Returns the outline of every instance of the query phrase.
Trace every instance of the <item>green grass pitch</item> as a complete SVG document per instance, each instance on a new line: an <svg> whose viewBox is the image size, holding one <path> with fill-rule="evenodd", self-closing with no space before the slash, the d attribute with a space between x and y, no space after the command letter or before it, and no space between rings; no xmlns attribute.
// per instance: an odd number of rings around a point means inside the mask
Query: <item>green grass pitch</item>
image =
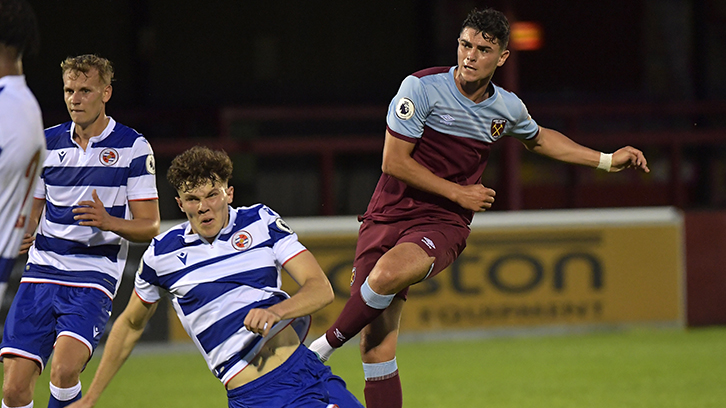
<svg viewBox="0 0 726 408"><path fill-rule="evenodd" d="M422 408L428 407L549 408L677 407L726 408L726 328L680 330L668 329L647 329L538 337L494 338L475 340L424 342L408 342L399 345L398 362L404 389L404 406ZM151 352L140 350L131 356L104 394L98 406L110 408L177 407L226 407L226 394L221 384L209 373L201 356L195 353ZM336 352L329 363L335 372L346 380L351 391L362 400L363 382L357 347L346 346ZM45 407L48 399L48 371L37 382L35 406ZM85 391L99 362L97 356L92 359L82 377Z"/></svg>

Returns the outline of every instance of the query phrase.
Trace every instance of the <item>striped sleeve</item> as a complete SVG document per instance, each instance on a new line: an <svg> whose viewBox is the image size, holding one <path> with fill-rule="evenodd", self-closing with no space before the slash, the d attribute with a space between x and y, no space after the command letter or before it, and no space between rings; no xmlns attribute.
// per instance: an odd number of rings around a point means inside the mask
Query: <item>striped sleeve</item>
<svg viewBox="0 0 726 408"><path fill-rule="evenodd" d="M129 173L127 195L129 201L157 199L158 195L156 185L155 170L155 159L150 145L144 137L138 137L134 143L132 150L133 158L129 166Z"/></svg>

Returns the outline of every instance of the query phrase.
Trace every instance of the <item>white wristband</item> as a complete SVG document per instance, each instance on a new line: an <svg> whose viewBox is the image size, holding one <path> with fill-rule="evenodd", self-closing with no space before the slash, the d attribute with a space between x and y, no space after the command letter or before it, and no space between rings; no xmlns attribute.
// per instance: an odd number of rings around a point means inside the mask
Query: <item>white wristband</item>
<svg viewBox="0 0 726 408"><path fill-rule="evenodd" d="M603 170L607 172L610 172L611 167L612 163L612 158L613 154L600 153L600 157L599 162L597 168Z"/></svg>

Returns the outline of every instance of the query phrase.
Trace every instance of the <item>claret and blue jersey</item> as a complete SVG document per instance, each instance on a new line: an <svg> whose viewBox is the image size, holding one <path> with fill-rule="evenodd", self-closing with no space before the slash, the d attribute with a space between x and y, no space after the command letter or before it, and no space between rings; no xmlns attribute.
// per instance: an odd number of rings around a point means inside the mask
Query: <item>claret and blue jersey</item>
<svg viewBox="0 0 726 408"><path fill-rule="evenodd" d="M119 285L125 265L128 249L128 242L115 233L88 226L80 226L72 211L81 200L93 200L91 191L96 190L108 213L113 216L126 219L131 219L128 201L158 199L153 151L146 139L136 131L111 119L102 134L91 138L85 151L73 139L75 124L71 121L45 130L48 152L34 196L46 200L45 214L41 218L34 244L30 251L22 282L55 283L70 286L91 287L101 290L113 299Z"/></svg>
<svg viewBox="0 0 726 408"><path fill-rule="evenodd" d="M153 303L168 295L183 326L205 359L210 370L224 383L247 366L267 341L288 325L292 324L302 341L308 333L310 317L284 320L275 325L266 338L246 330L243 323L246 315L252 308L265 308L282 301L290 296L281 289L281 268L288 261L307 249L298 241L297 236L274 211L261 204L249 207L229 208L229 223L211 244L192 231L189 222L182 223L155 238L143 256L143 262L136 277L135 290L140 299L147 303Z"/></svg>
<svg viewBox="0 0 726 408"><path fill-rule="evenodd" d="M479 184L488 159L491 145L505 135L521 139L535 138L539 130L537 123L531 118L524 104L516 95L490 83L490 96L484 101L476 103L464 96L456 86L454 75L455 67L436 67L420 71L406 77L389 106L387 117L387 130L392 136L416 144L412 157L437 176L462 185ZM442 197L418 190L391 176L382 174L364 218L380 221L389 221L405 219L430 218L467 225L472 221L473 213Z"/></svg>

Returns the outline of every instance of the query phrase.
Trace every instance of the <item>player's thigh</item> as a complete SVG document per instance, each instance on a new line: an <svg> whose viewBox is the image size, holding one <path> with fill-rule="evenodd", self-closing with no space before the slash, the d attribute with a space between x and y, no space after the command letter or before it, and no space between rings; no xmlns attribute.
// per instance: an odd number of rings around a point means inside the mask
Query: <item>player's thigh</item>
<svg viewBox="0 0 726 408"><path fill-rule="evenodd" d="M73 337L67 336L62 336L57 339L53 357L51 361L51 372L50 374L52 383L57 386L63 388L73 387L77 382L81 372L90 358L91 352L86 344Z"/></svg>
<svg viewBox="0 0 726 408"><path fill-rule="evenodd" d="M3 392L6 396L18 396L22 394L28 394L32 400L33 391L36 381L40 374L40 368L37 362L29 359L17 356L5 356L3 360ZM6 402L11 403L11 401Z"/></svg>
<svg viewBox="0 0 726 408"><path fill-rule="evenodd" d="M418 281L430 278L436 275L454 262L466 246L466 241L469 235L470 231L467 227L460 225L440 223L429 223L423 222L412 226L403 233L398 242L397 246L403 243L410 243L415 244L434 260L429 266L426 274Z"/></svg>
<svg viewBox="0 0 726 408"><path fill-rule="evenodd" d="M59 286L45 283L21 283L6 318L3 335L1 352L3 357L10 356L16 356L35 361L42 372L53 350L57 323L54 311L54 303Z"/></svg>
<svg viewBox="0 0 726 408"><path fill-rule="evenodd" d="M392 360L395 356L400 325L401 314L405 303L403 298L395 297L387 309L376 319L364 328L360 334L360 350L362 362L370 364L384 362Z"/></svg>
<svg viewBox="0 0 726 408"><path fill-rule="evenodd" d="M415 243L409 242L402 242L393 247L380 258L371 272L369 278L369 284L374 291L381 294L394 294L414 283L421 281L429 274L432 265L436 259L427 254L421 247Z"/></svg>
<svg viewBox="0 0 726 408"><path fill-rule="evenodd" d="M59 294L56 302L57 324L57 341L67 342L63 337L71 337L86 347L86 357L90 357L100 341L112 311L112 300L102 291L92 288L64 287ZM78 345L74 343L68 343L70 350L74 350ZM58 352L58 345L56 344L56 355Z"/></svg>

